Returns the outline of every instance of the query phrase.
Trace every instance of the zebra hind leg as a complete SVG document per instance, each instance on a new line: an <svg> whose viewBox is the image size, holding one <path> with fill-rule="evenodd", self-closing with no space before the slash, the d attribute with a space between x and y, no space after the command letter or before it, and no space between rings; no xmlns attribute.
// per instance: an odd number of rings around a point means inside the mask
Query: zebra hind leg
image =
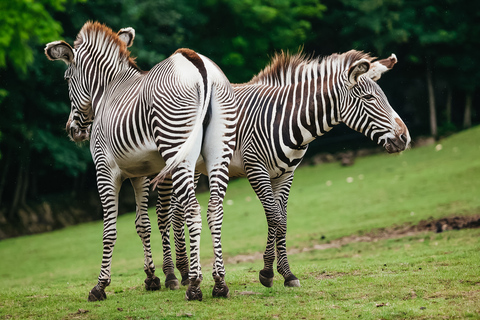
<svg viewBox="0 0 480 320"><path fill-rule="evenodd" d="M201 208L195 196L194 183L193 175L195 162L198 155L190 161L186 161L174 171L172 178L173 183L173 187L179 203L185 210L185 220L189 231L190 241L190 257L189 284L185 296L186 300L197 300L201 301L203 297L200 285L203 279L200 262L200 235L202 227L201 214Z"/></svg>
<svg viewBox="0 0 480 320"><path fill-rule="evenodd" d="M189 286L189 264L186 247L185 236L185 220L184 209L178 202L174 194L172 201L173 213L173 220L172 222L174 234L175 247L176 259L176 268L180 271L181 277L181 286Z"/></svg>
<svg viewBox="0 0 480 320"><path fill-rule="evenodd" d="M212 274L215 284L212 293L212 297L229 297L229 289L225 281L225 268L223 258L221 240L221 231L224 212L223 207L223 203L229 179L228 173L228 167L232 158L235 144L236 133L237 111L233 93L230 84L225 77L225 81L215 84L212 92L210 122L207 127L202 150L209 179L210 197L208 205L207 219L212 239L214 255L215 257Z"/></svg>
<svg viewBox="0 0 480 320"><path fill-rule="evenodd" d="M159 290L161 287L159 278L155 274L155 266L153 262L150 243L151 227L150 220L148 216L148 204L149 182L149 178L135 178L130 180L134 189L136 201L136 218L135 220L136 230L143 244L145 261L144 264L144 270L147 276L144 282L146 290L151 291Z"/></svg>
<svg viewBox="0 0 480 320"><path fill-rule="evenodd" d="M225 271L222 252L221 241L221 227L223 219L223 199L225 192L223 196L211 195L208 208L207 218L213 241L215 258L212 275L215 283L212 293L212 297L229 297L229 289L224 279L225 277Z"/></svg>
<svg viewBox="0 0 480 320"><path fill-rule="evenodd" d="M171 177L167 177L162 183L158 185L158 195L156 207L157 219L159 229L162 237L163 259L163 271L166 277L165 282L165 287L175 291L180 288L179 282L174 273L174 266L172 258L170 240L170 228L172 220L172 196L173 194Z"/></svg>

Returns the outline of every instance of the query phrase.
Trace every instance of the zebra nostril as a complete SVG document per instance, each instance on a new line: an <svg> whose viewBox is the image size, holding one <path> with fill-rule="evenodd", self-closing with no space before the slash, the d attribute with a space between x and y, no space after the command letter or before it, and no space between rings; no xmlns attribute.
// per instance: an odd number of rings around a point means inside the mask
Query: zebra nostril
<svg viewBox="0 0 480 320"><path fill-rule="evenodd" d="M402 133L399 137L402 142L407 143L407 139L406 135Z"/></svg>

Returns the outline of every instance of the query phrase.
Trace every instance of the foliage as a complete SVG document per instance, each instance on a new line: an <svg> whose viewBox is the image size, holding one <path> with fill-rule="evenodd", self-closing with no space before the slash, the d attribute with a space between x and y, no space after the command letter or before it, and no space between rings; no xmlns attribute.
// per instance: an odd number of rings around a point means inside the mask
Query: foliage
<svg viewBox="0 0 480 320"><path fill-rule="evenodd" d="M14 67L25 73L28 65L34 61L34 54L32 45L45 43L53 40L59 37L62 31L61 24L53 19L48 9L58 11L63 10L66 0L34 1L35 0L7 1L5 0L0 2L0 14L1 28L2 32L0 36L0 68L7 67L7 60L11 62Z"/></svg>
<svg viewBox="0 0 480 320"><path fill-rule="evenodd" d="M475 192L480 186L480 161L477 156L480 145L480 126L439 142L442 147L430 146L410 150L399 156L377 155L361 159L355 166L346 168L333 164L300 168L295 177L289 209L288 247L301 253L289 255L293 271L301 280L302 288L283 288L283 279L276 274L273 288L264 288L258 281L258 271L263 267L260 260L246 263L228 264L226 280L231 290L231 299L212 299L211 260L213 256L208 228L202 230L202 260L204 301L191 303L184 300L185 288L175 291L146 292L144 288L143 251L134 225L135 213L120 216L117 224L118 234L112 269L112 284L107 288L108 300L97 303L87 303L87 292L96 283L101 257L102 222L85 224L50 233L4 240L0 244L0 275L0 312L13 318L66 318L85 317L94 319L111 318L172 318L193 316L200 319L269 318L356 318L379 319L478 317L478 293L479 229L416 234L371 242L355 242L326 250L313 250L315 244L324 244L344 236L355 235L407 223L414 224L431 217L477 213L480 203ZM225 257L254 253L264 250L266 227L261 207L245 180L236 180L228 189L226 212L222 240ZM161 238L154 226L151 241L158 274L164 281L160 266ZM207 204L207 194L201 194L201 204ZM156 220L153 209L149 214L153 224ZM354 177L353 182L347 183L347 177Z"/></svg>
<svg viewBox="0 0 480 320"><path fill-rule="evenodd" d="M205 23L205 29L200 31L198 35L187 42L192 47L207 55L219 64L232 82L246 82L265 67L269 56L276 51L287 50L295 52L312 37L311 21L322 19L326 7L317 1L309 0L281 1L257 0L237 0L233 1L223 0L211 0L203 3L198 9L208 18Z"/></svg>

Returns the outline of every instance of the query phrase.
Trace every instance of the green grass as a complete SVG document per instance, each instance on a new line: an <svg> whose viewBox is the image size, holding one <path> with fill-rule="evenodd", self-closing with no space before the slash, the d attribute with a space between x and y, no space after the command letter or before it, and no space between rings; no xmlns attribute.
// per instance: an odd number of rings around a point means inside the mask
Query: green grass
<svg viewBox="0 0 480 320"><path fill-rule="evenodd" d="M304 319L359 318L363 319L446 318L480 318L480 229L449 231L439 234L427 233L366 243L359 242L327 250L312 250L288 256L292 270L301 280L302 288L283 288L283 278L277 274L273 288L264 288L258 281L258 272L262 267L262 261L227 265L227 282L231 291L230 299L213 299L210 294L213 287L210 262L213 256L210 237L206 222L202 233L201 253L204 277L202 285L204 302L184 302L185 288L175 291L146 292L143 287L143 250L135 230L133 213L118 217L118 237L112 265L112 283L107 289L108 300L92 304L86 301L88 292L96 283L101 260L102 222L80 225L49 233L0 241L0 319L167 319L192 317L198 319ZM345 168L332 164L301 168L296 173L289 204L288 248L304 248L345 236L405 223L416 223L422 219L479 213L480 204L480 126L441 141L441 151L432 146L409 150L400 155L379 155L358 159L354 166ZM263 251L266 239L266 221L260 204L245 178L230 183L226 199L231 205L226 205L222 240L225 257ZM161 278L161 244L158 232L154 227L152 243L158 274ZM206 206L207 194L198 196L202 205ZM154 225L156 220L152 210L151 218ZM346 178L354 178L349 184Z"/></svg>

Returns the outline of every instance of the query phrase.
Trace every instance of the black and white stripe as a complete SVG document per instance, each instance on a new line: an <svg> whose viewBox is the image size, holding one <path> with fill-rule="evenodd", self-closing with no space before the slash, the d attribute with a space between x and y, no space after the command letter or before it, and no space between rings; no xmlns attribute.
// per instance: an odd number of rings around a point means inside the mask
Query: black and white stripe
<svg viewBox="0 0 480 320"><path fill-rule="evenodd" d="M223 215L222 205L228 179L228 166L232 157L235 141L236 109L232 87L222 72L211 60L188 49L179 49L171 56L158 64L149 72L139 70L126 47L132 44L135 34L133 28L125 28L116 33L100 23L87 22L81 30L72 49L66 42L58 41L48 44L45 50L47 57L52 60L64 60L68 66L65 76L69 83L69 91L72 108L66 128L72 140L79 141L90 139L91 152L97 170L97 184L104 211L103 256L98 283L90 292L89 301L106 299L105 288L110 283L112 254L117 236L116 227L119 190L124 179L130 179L135 190L137 205L136 228L144 246L145 256L146 288L152 290L160 288L160 281L156 276L150 248L150 236L151 228L147 213L147 197L150 184L148 177L155 177L151 182L154 186L168 178L180 204L185 209L184 218L189 229L191 254L189 276L190 284L186 294L187 299L202 299L202 294L199 287L202 277L199 258L201 223L200 207L194 193L194 177L195 165L200 155L204 158L207 169L205 173L209 175L212 195L210 200L218 214Z"/></svg>
<svg viewBox="0 0 480 320"><path fill-rule="evenodd" d="M238 106L239 118L237 129L237 144L230 166L230 176L246 176L264 207L268 225L267 245L264 255L264 267L260 272L260 282L267 287L273 285L273 263L277 256L277 270L285 279L284 286L299 286L300 282L290 270L286 252L287 203L294 172L304 156L310 142L329 131L335 125L342 122L351 128L362 133L391 152L403 151L411 140L406 126L390 105L384 93L375 81L379 79L382 73L392 68L397 61L395 55L378 61L366 54L356 51L350 51L343 54L336 54L321 59L310 59L301 54L294 55L282 54L275 56L270 65L248 83L234 85L234 91ZM181 233L175 237L177 252L184 249L184 242ZM182 219L180 214L173 212L174 219ZM163 261L171 261L171 257L166 255ZM180 270L186 270L186 265L179 265ZM170 253L169 249L164 248L164 252ZM182 222L174 221L175 226Z"/></svg>

